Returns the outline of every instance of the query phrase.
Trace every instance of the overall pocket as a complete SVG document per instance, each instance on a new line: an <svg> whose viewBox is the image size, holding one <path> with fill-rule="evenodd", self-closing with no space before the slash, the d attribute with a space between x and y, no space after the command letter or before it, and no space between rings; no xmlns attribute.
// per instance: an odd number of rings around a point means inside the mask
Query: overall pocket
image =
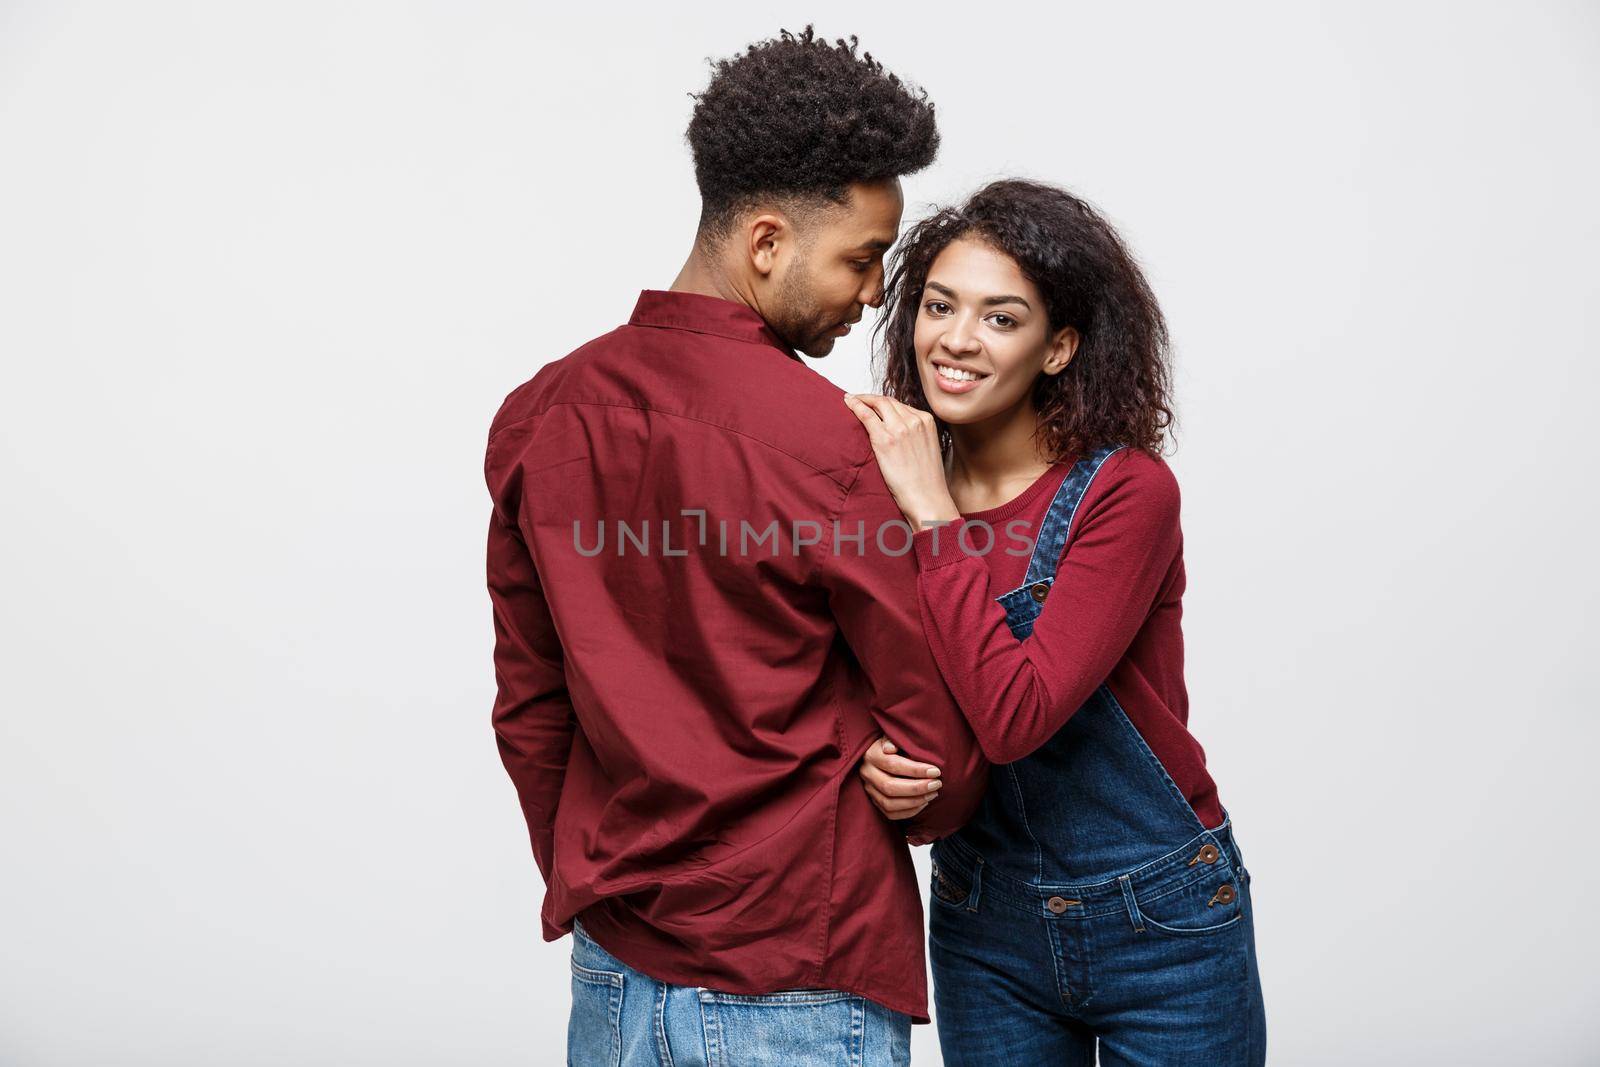
<svg viewBox="0 0 1600 1067"><path fill-rule="evenodd" d="M1174 890L1153 893L1134 891L1134 898L1143 924L1147 931L1159 936L1182 937L1201 937L1218 935L1238 926L1242 920L1240 870L1220 865L1210 877L1191 882Z"/></svg>
<svg viewBox="0 0 1600 1067"><path fill-rule="evenodd" d="M956 909L967 909L972 895L972 887L970 879L962 871L940 863L936 857L932 862L932 868L930 882L930 896L932 900Z"/></svg>

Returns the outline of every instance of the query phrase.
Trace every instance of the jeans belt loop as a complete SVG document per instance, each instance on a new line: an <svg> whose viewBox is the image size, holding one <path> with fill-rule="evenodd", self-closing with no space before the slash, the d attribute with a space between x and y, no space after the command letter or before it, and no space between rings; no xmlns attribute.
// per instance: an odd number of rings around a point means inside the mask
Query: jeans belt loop
<svg viewBox="0 0 1600 1067"><path fill-rule="evenodd" d="M1144 921L1133 892L1131 882L1131 876L1124 874L1119 877L1118 881L1123 894L1127 910L1135 932L1143 932L1145 928Z"/></svg>

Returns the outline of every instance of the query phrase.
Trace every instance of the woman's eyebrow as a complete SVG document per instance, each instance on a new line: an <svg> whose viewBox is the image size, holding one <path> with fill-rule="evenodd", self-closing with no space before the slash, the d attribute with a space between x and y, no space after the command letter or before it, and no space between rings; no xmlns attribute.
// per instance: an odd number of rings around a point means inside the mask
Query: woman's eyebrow
<svg viewBox="0 0 1600 1067"><path fill-rule="evenodd" d="M1015 303L1031 311L1031 305L1024 298L1014 295L999 295L985 298L981 303L985 306L992 306L1010 303ZM926 288L932 289L951 298L958 298L958 294L953 290L937 282L929 280L925 284Z"/></svg>

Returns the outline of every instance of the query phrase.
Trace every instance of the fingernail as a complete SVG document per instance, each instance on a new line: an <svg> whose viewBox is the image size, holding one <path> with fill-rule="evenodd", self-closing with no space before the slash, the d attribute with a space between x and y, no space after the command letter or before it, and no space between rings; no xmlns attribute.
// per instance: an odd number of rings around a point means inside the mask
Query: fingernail
<svg viewBox="0 0 1600 1067"><path fill-rule="evenodd" d="M928 769L927 776L931 778L940 776L941 770L936 767Z"/></svg>
<svg viewBox="0 0 1600 1067"><path fill-rule="evenodd" d="M883 751L890 754L897 752L896 746L892 743L886 742L883 746Z"/></svg>

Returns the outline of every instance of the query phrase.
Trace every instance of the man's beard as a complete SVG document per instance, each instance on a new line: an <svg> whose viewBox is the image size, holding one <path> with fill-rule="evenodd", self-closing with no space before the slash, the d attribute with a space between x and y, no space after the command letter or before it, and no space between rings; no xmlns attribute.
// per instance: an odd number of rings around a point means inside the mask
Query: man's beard
<svg viewBox="0 0 1600 1067"><path fill-rule="evenodd" d="M801 352L816 357L828 354L837 339L828 335L842 323L835 321L825 321L825 315L816 311L809 277L803 260L794 264L786 274L778 294L782 321L769 323L790 346Z"/></svg>

